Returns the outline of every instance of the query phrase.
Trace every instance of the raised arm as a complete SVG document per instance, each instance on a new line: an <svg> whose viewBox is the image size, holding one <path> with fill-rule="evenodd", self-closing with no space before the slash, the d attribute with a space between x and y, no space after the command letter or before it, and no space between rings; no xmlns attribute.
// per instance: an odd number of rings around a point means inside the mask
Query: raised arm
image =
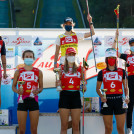
<svg viewBox="0 0 134 134"><path fill-rule="evenodd" d="M115 35L114 41L112 45L112 48L116 49L116 45L119 34L119 32L117 28ZM122 54L118 52L118 57L122 56L120 55Z"/></svg>
<svg viewBox="0 0 134 134"><path fill-rule="evenodd" d="M90 22L91 32L90 32L84 34L84 38L87 38L91 36L91 33L92 31L92 35L95 35L94 28L92 20L92 18L89 14L89 17L87 14L87 18L88 22Z"/></svg>

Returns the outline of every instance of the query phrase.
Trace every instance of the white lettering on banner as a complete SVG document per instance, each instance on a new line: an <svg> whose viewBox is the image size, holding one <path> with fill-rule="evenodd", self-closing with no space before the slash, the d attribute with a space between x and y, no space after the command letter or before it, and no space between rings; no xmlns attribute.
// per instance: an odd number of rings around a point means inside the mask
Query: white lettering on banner
<svg viewBox="0 0 134 134"><path fill-rule="evenodd" d="M123 39L122 37L120 41L119 39L119 43L120 45L124 45L128 44L129 40L129 37L123 37Z"/></svg>
<svg viewBox="0 0 134 134"><path fill-rule="evenodd" d="M128 62L130 63L134 63L134 56L130 57L128 57Z"/></svg>
<svg viewBox="0 0 134 134"><path fill-rule="evenodd" d="M31 41L32 43L32 36L21 36L21 34L18 38L18 36L9 36L9 43L5 44L8 46L10 45L11 46L17 46L15 45L20 46L28 46L32 45Z"/></svg>
<svg viewBox="0 0 134 134"><path fill-rule="evenodd" d="M70 37L65 37L65 41L68 43L69 42L73 42L73 40L72 36L68 36Z"/></svg>
<svg viewBox="0 0 134 134"><path fill-rule="evenodd" d="M33 72L27 71L29 72L24 72L24 80L29 81L30 80L34 80L34 72Z"/></svg>

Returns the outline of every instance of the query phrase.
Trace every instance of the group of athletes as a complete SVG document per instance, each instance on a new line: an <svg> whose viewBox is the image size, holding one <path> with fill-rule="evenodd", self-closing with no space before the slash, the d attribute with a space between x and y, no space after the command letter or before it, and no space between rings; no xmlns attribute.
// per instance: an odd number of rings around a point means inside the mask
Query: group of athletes
<svg viewBox="0 0 134 134"><path fill-rule="evenodd" d="M117 63L117 53L115 48L117 40L119 33L117 29L115 37L112 48L108 48L105 53L105 58L106 68L98 72L96 91L101 99L101 115L102 113L105 129L105 134L112 134L113 124L112 125L113 115L115 115L117 126L117 130L119 134L125 134L125 121L127 121L127 134L132 134L132 116L134 100L134 64L133 60L134 52L134 38L129 39L130 50L130 54L122 54L118 53L118 57L125 60L129 64L128 69L128 77L124 69L118 68ZM87 15L87 19L90 23L91 28L91 32L83 33L75 33L73 29L75 25L72 18L68 17L64 19L62 26L66 32L57 37L55 44L56 44L56 48L54 62L54 68L58 68L57 63L60 49L61 51L60 66L59 76L59 80L56 80L56 86L61 86L62 91L60 91L59 104L59 110L61 122L61 130L60 134L67 134L69 116L71 113L73 134L79 134L79 125L81 112L81 108L80 89L82 82L84 93L87 89L86 86L86 82L84 76L85 69L80 65L77 54L78 54L78 41L88 37L95 34L91 15ZM33 50L27 50L22 53L22 58L24 61L24 67L19 69L15 72L12 86L12 90L19 95L18 100L17 116L18 120L20 134L25 134L26 126L27 115L29 111L31 134L37 134L37 129L39 118L39 113L38 94L42 92L43 88L43 74L39 69L32 66L35 58ZM6 52L5 45L4 41L0 38L0 49L3 68L4 72L2 77L6 78ZM107 89L106 98L102 95L101 88L102 82L104 89ZM19 84L17 89L17 81L24 81L23 85ZM124 102L128 105L128 109L123 107ZM125 98L123 101L123 88L125 94ZM0 70L0 80L1 82L2 75ZM104 107L104 103L106 103L108 107ZM19 103L21 98L23 102ZM1 97L0 102L1 104Z"/></svg>

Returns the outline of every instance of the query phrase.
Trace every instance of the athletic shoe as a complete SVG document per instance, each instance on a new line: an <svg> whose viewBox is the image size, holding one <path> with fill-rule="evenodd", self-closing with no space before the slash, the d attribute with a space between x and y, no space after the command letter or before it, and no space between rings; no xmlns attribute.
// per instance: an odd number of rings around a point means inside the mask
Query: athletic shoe
<svg viewBox="0 0 134 134"><path fill-rule="evenodd" d="M132 129L128 128L127 130L127 134L132 134Z"/></svg>

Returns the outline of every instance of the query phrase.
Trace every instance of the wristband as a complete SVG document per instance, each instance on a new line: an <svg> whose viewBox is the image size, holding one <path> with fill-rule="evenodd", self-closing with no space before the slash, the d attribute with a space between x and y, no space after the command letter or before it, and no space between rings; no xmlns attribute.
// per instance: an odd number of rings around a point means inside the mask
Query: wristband
<svg viewBox="0 0 134 134"><path fill-rule="evenodd" d="M38 92L41 93L42 91L38 89Z"/></svg>
<svg viewBox="0 0 134 134"><path fill-rule="evenodd" d="M56 62L54 62L54 65L58 63Z"/></svg>
<svg viewBox="0 0 134 134"><path fill-rule="evenodd" d="M93 22L91 22L90 25L93 25Z"/></svg>

